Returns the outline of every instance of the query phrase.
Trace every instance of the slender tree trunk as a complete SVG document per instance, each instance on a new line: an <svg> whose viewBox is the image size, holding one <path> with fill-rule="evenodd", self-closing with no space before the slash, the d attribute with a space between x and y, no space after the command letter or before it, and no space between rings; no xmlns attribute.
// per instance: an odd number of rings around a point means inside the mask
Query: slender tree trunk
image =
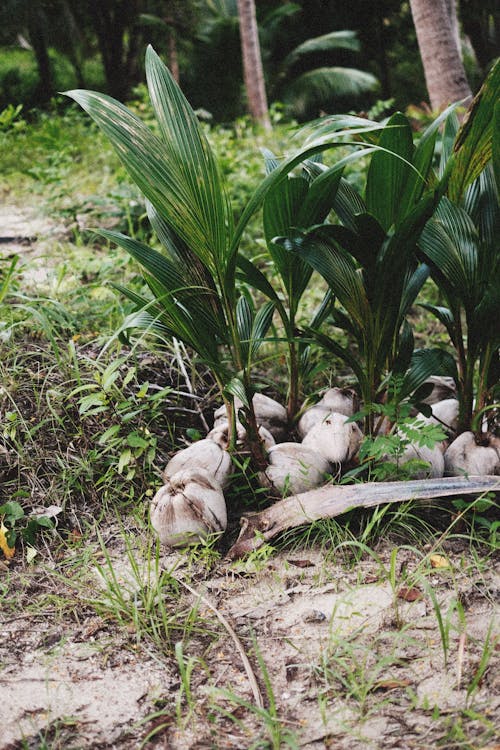
<svg viewBox="0 0 500 750"><path fill-rule="evenodd" d="M47 101L53 96L55 91L52 70L48 52L48 47L46 35L46 19L44 11L39 2L34 2L28 17L28 28L30 40L35 56L37 64L39 76L38 95L40 101Z"/></svg>
<svg viewBox="0 0 500 750"><path fill-rule="evenodd" d="M108 92L111 96L122 101L126 99L132 85L136 81L137 63L137 55L139 47L138 31L134 28L138 12L138 5L137 0L123 0L123 2L115 2L111 0L89 0L89 5L92 12L94 25L103 62Z"/></svg>
<svg viewBox="0 0 500 750"><path fill-rule="evenodd" d="M179 66L177 46L176 33L174 29L170 28L168 31L167 44L169 67L173 77L178 84L180 80L180 75Z"/></svg>
<svg viewBox="0 0 500 750"><path fill-rule="evenodd" d="M451 102L471 97L472 93L466 78L464 67L458 50L447 5L447 0L410 0L411 8L424 69L426 83L432 109L436 110L443 108Z"/></svg>
<svg viewBox="0 0 500 750"><path fill-rule="evenodd" d="M253 119L267 129L271 128L268 110L258 32L254 0L238 0L238 7L242 53L244 76L249 111Z"/></svg>
<svg viewBox="0 0 500 750"><path fill-rule="evenodd" d="M485 74L490 62L500 54L500 5L497 0L491 0L487 2L483 0L460 0L461 19L464 32L468 37L472 45L478 64Z"/></svg>
<svg viewBox="0 0 500 750"><path fill-rule="evenodd" d="M452 34L460 56L461 60L463 60L463 57L461 48L461 44L459 27L457 13L457 0L445 0L446 7L451 28Z"/></svg>

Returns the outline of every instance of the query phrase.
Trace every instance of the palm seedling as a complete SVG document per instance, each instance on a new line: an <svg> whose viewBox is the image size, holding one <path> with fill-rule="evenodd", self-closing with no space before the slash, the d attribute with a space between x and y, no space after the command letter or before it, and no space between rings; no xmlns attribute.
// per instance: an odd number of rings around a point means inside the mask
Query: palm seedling
<svg viewBox="0 0 500 750"><path fill-rule="evenodd" d="M195 114L167 69L150 47L146 56L146 72L149 90L160 133L159 138L125 107L115 100L98 93L80 90L68 92L93 118L110 139L121 160L147 200L149 218L164 250L160 252L120 233L102 230L101 234L122 247L142 265L147 286L153 295L149 298L119 287L138 309L126 320L125 327L143 329L163 340L175 337L191 347L211 369L227 407L231 424L235 424L233 396L238 395L243 402L249 434L255 437L257 432L252 404L251 363L271 322L274 303L268 302L256 312L245 297L238 297L235 280L237 247L232 210L215 158L198 124ZM259 459L259 440L251 441L255 449L255 459Z"/></svg>
<svg viewBox="0 0 500 750"><path fill-rule="evenodd" d="M376 424L374 414L376 404L386 397L389 376L397 374L404 378L398 389L398 398L405 398L439 367L435 352L412 359L414 340L406 316L429 273L428 267L416 261L416 244L422 230L435 209L445 183L432 186L432 161L440 118L431 125L415 147L409 122L401 113L391 116L382 132L368 170L365 193L362 198L342 177L334 199L334 209L341 223L321 225L279 240L284 251L295 254L323 276L340 306L333 308L330 322L345 331L357 350L339 343L318 330L313 332L317 342L340 358L354 371L367 414L365 427L367 432L373 432ZM326 134L331 126L322 124L316 136Z"/></svg>
<svg viewBox="0 0 500 750"><path fill-rule="evenodd" d="M448 117L442 141L441 171L445 170L451 159L455 160L446 195L441 201L434 216L428 222L418 242L424 261L429 264L432 276L446 302L446 306L424 304L445 326L456 353L459 409L458 432L474 430L481 433L480 420L485 411L489 413L491 424L494 411L492 405L500 400L499 382L500 374L499 350L500 340L498 317L500 310L500 257L498 240L500 229L500 211L498 197L499 175L494 173L493 160L500 157L500 120L494 121L494 109L500 83L500 63L496 63L477 98L473 114L458 133L458 121L454 113Z"/></svg>

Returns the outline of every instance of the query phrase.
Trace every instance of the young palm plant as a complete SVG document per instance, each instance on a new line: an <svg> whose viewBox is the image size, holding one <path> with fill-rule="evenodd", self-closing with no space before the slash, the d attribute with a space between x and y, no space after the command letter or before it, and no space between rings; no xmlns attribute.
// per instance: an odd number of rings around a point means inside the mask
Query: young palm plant
<svg viewBox="0 0 500 750"><path fill-rule="evenodd" d="M228 409L230 420L234 426L233 396L237 395L243 401L251 444L255 449L257 463L261 462L252 398L250 375L251 360L271 323L274 303L269 302L255 313L244 298L238 299L235 277L237 247L233 246L234 228L231 207L215 158L198 124L195 114L167 69L151 47L146 54L146 72L149 90L160 131L159 138L124 106L105 95L81 90L68 92L93 118L110 139L120 158L147 200L149 218L168 256L120 233L104 230L100 233L125 249L142 265L146 282L152 294L152 300L125 289L121 289L136 305L139 310L127 321L130 327L145 329L162 338L175 337L194 349L211 369Z"/></svg>
<svg viewBox="0 0 500 750"><path fill-rule="evenodd" d="M334 200L334 208L341 223L316 226L291 238L280 238L282 247L309 264L324 277L340 306L334 308L331 319L335 326L344 330L357 346L357 351L343 346L319 331L313 332L319 343L346 362L355 373L367 414L365 428L370 433L374 431L375 422L373 405L384 399L390 374L405 374L410 366L414 346L413 335L406 316L429 273L428 267L417 262L415 253L417 240L426 223L434 211L443 192L445 182L432 186L432 160L440 119L433 123L414 146L410 123L401 113L392 116L382 131L368 171L364 197L360 196L345 179L341 179ZM399 398L407 396L435 370L437 364L434 352L427 357L419 356L398 390ZM328 133L328 126L321 125L321 135Z"/></svg>
<svg viewBox="0 0 500 750"><path fill-rule="evenodd" d="M498 185L495 179L492 156L500 153L500 123L494 127L494 109L500 82L500 63L496 64L484 84L473 109L475 116L458 131L458 119L452 114L448 119L443 136L441 161L443 171L454 154L456 162L450 178L447 194L441 201L434 216L427 223L418 243L424 260L429 264L432 277L446 300L447 306L422 305L434 314L446 328L456 353L458 376L459 421L458 432L471 431L481 432L481 425L473 418L489 410L492 404L500 398L498 387L500 372L499 354L500 342L498 319L500 308L500 257L498 246L500 223ZM474 389L477 397L474 407Z"/></svg>
<svg viewBox="0 0 500 750"><path fill-rule="evenodd" d="M339 120L333 136L321 139L283 161L256 189L235 227L229 199L214 156L189 104L168 70L150 46L146 55L146 75L151 99L159 127L159 137L118 101L96 92L80 90L68 92L90 115L109 138L125 167L146 198L150 220L163 247L162 253L120 233L102 230L101 234L125 249L141 264L152 298L148 298L130 290L119 288L135 303L136 311L126 322L127 327L143 329L165 339L175 337L194 349L211 369L227 407L234 448L236 434L235 395L243 402L244 419L254 461L259 469L266 461L258 434L252 399L254 391L251 376L252 363L270 325L279 297L264 276L253 264L238 256L239 244L248 221L261 206L267 192L287 178L287 174L303 161L326 148L342 145L348 137L361 155L368 151L358 141L359 132L379 129L379 124L351 117ZM238 293L237 272L244 274L249 283L266 292L270 300L256 311L246 298Z"/></svg>

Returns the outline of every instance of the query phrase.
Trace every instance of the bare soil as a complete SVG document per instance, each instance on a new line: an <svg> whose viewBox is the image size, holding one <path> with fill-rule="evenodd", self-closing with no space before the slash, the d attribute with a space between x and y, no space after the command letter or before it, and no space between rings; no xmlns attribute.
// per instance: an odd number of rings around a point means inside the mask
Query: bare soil
<svg viewBox="0 0 500 750"><path fill-rule="evenodd" d="M3 724L1 747L10 748L214 748L286 747L355 749L368 748L495 747L500 713L500 691L498 607L500 596L500 564L490 560L484 571L471 563L469 549L454 541L445 552L446 567L433 569L417 550L400 548L397 559L397 581L388 582L391 548L388 544L373 557L352 565L317 549L275 553L259 564L219 562L209 573L186 557L167 555L160 566L198 591L203 600L182 589L169 603L179 614L163 650L125 614L122 623L101 605L112 565L117 585L130 597L139 596L141 585L120 535L111 536L106 556L97 544L84 552L88 567L82 572L81 551L66 550L59 561L29 566L19 564L1 574L12 605L3 609L0 651ZM224 616L248 654L268 712L258 712L247 674L230 632L214 616L207 602ZM183 639L184 660L195 660L187 697L173 652L173 642ZM140 550L145 539L138 538L133 557L143 574L147 567ZM489 657L474 687L486 651ZM277 744L266 744L274 730Z"/></svg>

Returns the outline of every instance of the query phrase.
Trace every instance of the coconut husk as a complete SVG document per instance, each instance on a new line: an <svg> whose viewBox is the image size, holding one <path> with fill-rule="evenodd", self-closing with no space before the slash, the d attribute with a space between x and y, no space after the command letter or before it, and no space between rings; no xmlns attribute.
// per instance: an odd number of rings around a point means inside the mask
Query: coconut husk
<svg viewBox="0 0 500 750"><path fill-rule="evenodd" d="M276 442L285 441L288 431L288 416L285 407L275 400L261 393L256 393L253 397L252 401L257 423L269 431L273 436ZM214 428L223 422L228 420L225 406L223 405L214 412ZM243 404L240 399L235 398L234 401L236 411L242 408Z"/></svg>
<svg viewBox="0 0 500 750"><path fill-rule="evenodd" d="M345 388L333 387L326 391L318 403L328 408L332 411L347 416L352 416L359 408L359 398L357 392L351 388Z"/></svg>
<svg viewBox="0 0 500 750"><path fill-rule="evenodd" d="M325 419L311 428L303 440L302 445L312 449L324 457L332 464L346 463L354 457L358 451L363 437L361 430L355 422L347 422L348 417L342 414L331 412Z"/></svg>
<svg viewBox="0 0 500 750"><path fill-rule="evenodd" d="M473 432L464 432L455 439L449 446L444 455L445 471L446 476L460 476L465 474L484 475L500 475L500 457L498 449L499 439L491 436L484 436L482 445L478 443Z"/></svg>
<svg viewBox="0 0 500 750"><path fill-rule="evenodd" d="M427 463L429 467L416 469L410 476L414 479L437 478L444 476L444 460L442 444L436 445L432 448L410 444L405 447L403 455L399 459L399 464L405 464L410 461L415 459ZM389 460L396 462L392 456Z"/></svg>
<svg viewBox="0 0 500 750"><path fill-rule="evenodd" d="M299 443L287 442L277 444L268 451L269 466L260 475L262 484L269 485L276 490L278 494L282 496L299 493L320 486L325 480L325 476L330 470L330 464L323 456Z"/></svg>
<svg viewBox="0 0 500 750"><path fill-rule="evenodd" d="M196 543L210 535L223 533L227 526L227 510L221 485L209 472L202 469L185 469L166 479L166 484L158 490L151 503L150 510L151 525L158 535L161 543L169 547L184 546L188 544Z"/></svg>
<svg viewBox="0 0 500 750"><path fill-rule="evenodd" d="M334 387L326 391L318 402L304 411L297 424L297 431L302 440L315 425L324 421L333 412L347 416L352 416L358 410L359 404L359 400L356 392L350 388L342 388Z"/></svg>
<svg viewBox="0 0 500 750"><path fill-rule="evenodd" d="M435 375L429 377L424 384L432 384L433 388L429 395L425 398L420 401L429 405L432 405L438 402L452 398L456 398L457 390L455 381L452 377Z"/></svg>
<svg viewBox="0 0 500 750"><path fill-rule="evenodd" d="M230 444L229 425L227 420L219 420L217 425L208 433L207 438L213 441L223 449L227 450ZM237 421L236 425L237 437L237 441L236 445L238 450L244 450L248 449L247 438L247 432L241 423ZM260 426L258 429L258 434L264 446L265 450L268 450L277 443L272 434L264 427Z"/></svg>
<svg viewBox="0 0 500 750"><path fill-rule="evenodd" d="M220 483L222 487L227 486L232 466L230 455L222 447L212 440L204 439L194 443L186 448L176 453L169 461L162 475L163 479L167 480L174 475L185 469L199 469L207 471Z"/></svg>

